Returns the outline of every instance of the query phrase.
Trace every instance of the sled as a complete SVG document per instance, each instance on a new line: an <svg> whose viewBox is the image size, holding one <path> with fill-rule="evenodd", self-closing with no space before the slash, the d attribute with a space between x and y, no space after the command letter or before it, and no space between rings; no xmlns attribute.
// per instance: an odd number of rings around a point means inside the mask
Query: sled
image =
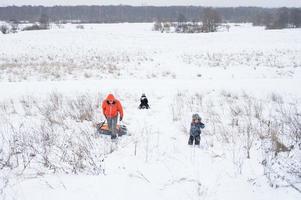
<svg viewBox="0 0 301 200"><path fill-rule="evenodd" d="M111 135L111 130L110 132L109 127L107 123L103 122L101 123L100 123L96 125L97 131L99 134L106 135ZM124 125L117 125L116 128L117 133L119 137L127 134L127 127Z"/></svg>
<svg viewBox="0 0 301 200"><path fill-rule="evenodd" d="M138 109L150 109L150 106L149 105L145 106L147 105L141 105L143 106L139 105Z"/></svg>

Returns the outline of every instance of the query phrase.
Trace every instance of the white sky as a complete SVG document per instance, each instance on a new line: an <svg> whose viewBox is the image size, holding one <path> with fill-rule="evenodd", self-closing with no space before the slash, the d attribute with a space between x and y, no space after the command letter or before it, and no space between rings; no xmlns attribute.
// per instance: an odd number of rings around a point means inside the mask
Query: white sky
<svg viewBox="0 0 301 200"><path fill-rule="evenodd" d="M301 0L0 0L0 6L17 5L43 5L47 6L60 5L117 5L121 4L126 5L134 5L138 6L143 5L153 5L157 6L172 5L194 5L223 7L226 6L247 6L270 7L280 7L284 6L289 7L301 7Z"/></svg>

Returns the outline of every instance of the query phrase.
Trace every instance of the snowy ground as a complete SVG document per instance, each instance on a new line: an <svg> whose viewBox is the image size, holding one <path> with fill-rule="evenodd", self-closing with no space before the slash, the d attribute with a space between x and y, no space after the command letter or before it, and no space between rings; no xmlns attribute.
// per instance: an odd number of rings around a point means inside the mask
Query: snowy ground
<svg viewBox="0 0 301 200"><path fill-rule="evenodd" d="M158 32L151 31L152 24L107 24L105 25L86 25L84 30L78 29L71 25L65 25L65 29L54 29L49 31L27 32L21 32L17 34L0 35L0 69L1 73L0 80L5 81L44 80L62 80L112 78L127 78L152 79L157 78L180 79L202 79L225 78L229 79L242 78L300 78L300 62L301 48L300 29L293 30L267 31L260 27L255 29L248 24L239 26L233 26L229 32L222 32L206 34L162 34Z"/></svg>
<svg viewBox="0 0 301 200"><path fill-rule="evenodd" d="M163 34L151 31L151 24L110 24L106 25L86 25L84 30L79 30L69 24L63 29L0 35L0 95L0 131L1 135L0 158L0 198L7 199L192 199L224 200L247 199L299 199L301 186L301 152L295 133L300 134L300 126L301 93L298 87L301 82L301 45L300 30L267 31L247 25L235 26L228 32L205 34ZM95 135L93 124L104 119L98 107L108 92L112 92L122 101L125 111L124 123L128 126L130 135L120 138L117 148L112 152L110 138ZM201 148L190 148L187 144L190 119L193 112L200 113L206 126L202 136ZM272 135L287 146L295 145L291 152L280 152L276 157ZM146 111L137 110L139 98L144 91L149 98L152 110Z"/></svg>

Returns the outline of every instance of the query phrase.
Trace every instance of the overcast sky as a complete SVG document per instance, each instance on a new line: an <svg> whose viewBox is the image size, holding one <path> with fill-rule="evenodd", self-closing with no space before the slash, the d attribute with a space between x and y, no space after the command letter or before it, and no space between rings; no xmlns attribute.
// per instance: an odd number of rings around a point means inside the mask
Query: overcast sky
<svg viewBox="0 0 301 200"><path fill-rule="evenodd" d="M126 5L134 5L138 6L143 5L153 5L157 6L168 5L192 5L211 6L215 7L234 6L232 7L239 6L248 6L271 7L284 7L282 6L291 7L301 7L301 0L0 0L0 6L17 5L43 5L47 6L60 5L117 5L121 4Z"/></svg>

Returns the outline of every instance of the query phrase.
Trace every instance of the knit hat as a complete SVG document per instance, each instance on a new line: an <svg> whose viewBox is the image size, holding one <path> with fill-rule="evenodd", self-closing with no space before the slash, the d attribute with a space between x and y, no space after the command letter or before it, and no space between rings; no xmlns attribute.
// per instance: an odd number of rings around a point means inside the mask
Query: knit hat
<svg viewBox="0 0 301 200"><path fill-rule="evenodd" d="M201 120L201 117L197 114L193 114L192 117L193 120Z"/></svg>

